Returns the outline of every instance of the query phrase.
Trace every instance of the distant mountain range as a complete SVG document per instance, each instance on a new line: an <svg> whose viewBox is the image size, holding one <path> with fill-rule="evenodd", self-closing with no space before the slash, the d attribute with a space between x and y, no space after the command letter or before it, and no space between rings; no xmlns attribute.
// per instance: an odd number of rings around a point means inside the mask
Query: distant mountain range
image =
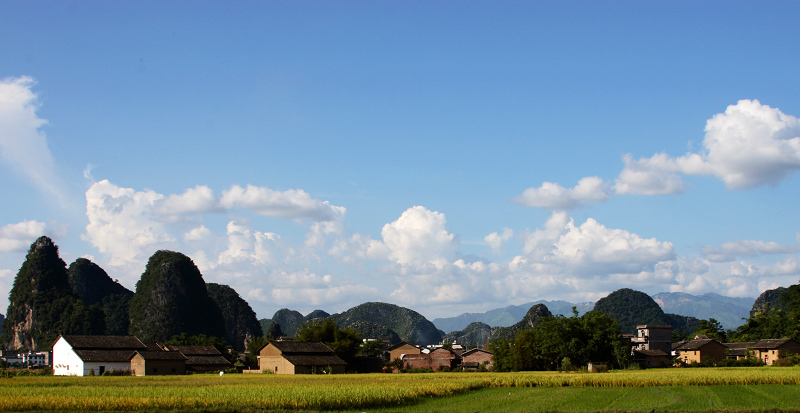
<svg viewBox="0 0 800 413"><path fill-rule="evenodd" d="M491 310L484 313L465 313L455 317L443 318L437 318L431 321L439 329L446 332L460 331L465 329L470 324L476 322L485 323L492 327L509 327L521 321L531 307L538 304L543 304L549 309L552 314L571 315L573 306L575 306L580 315L591 310L594 306L593 302L579 304L575 304L558 300L554 301L541 300L520 305L514 305L503 308Z"/></svg>
<svg viewBox="0 0 800 413"><path fill-rule="evenodd" d="M664 312L701 319L715 318L727 329L734 329L742 324L749 315L756 298L737 298L727 297L712 293L697 296L685 293L669 293L665 292L651 296ZM538 304L545 304L552 313L567 316L572 315L572 309L574 305L580 314L591 311L596 304L592 302L577 304L559 300L553 301L541 300L525 304L490 310L483 313L465 313L455 317L443 318L437 318L432 321L437 328L445 332L462 331L470 324L476 322L484 323L492 327L507 327L513 325L521 320L532 306Z"/></svg>
<svg viewBox="0 0 800 413"><path fill-rule="evenodd" d="M725 329L736 329L748 318L756 298L744 298L728 297L713 293L709 293L698 296L685 293L676 292L674 293L661 293L651 296L665 312L694 317L700 319L706 319L713 318L720 322Z"/></svg>

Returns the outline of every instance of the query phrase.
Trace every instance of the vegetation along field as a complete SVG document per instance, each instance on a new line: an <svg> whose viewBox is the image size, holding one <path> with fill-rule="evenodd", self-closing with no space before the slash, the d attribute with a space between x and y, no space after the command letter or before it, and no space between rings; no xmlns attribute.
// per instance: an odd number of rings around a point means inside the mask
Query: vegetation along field
<svg viewBox="0 0 800 413"><path fill-rule="evenodd" d="M4 411L251 411L280 410L327 411L448 412L597 411L649 411L653 409L664 411L800 411L800 368L762 368L712 369L703 368L624 371L597 374L544 372L522 373L491 373L381 374L326 376L318 375L292 376L266 375L206 375L159 377L16 377L0 379L0 408Z"/></svg>

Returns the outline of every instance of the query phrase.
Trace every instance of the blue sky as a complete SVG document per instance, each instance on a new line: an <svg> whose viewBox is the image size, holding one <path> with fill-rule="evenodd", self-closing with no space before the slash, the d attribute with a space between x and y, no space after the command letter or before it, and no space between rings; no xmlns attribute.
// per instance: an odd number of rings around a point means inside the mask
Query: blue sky
<svg viewBox="0 0 800 413"><path fill-rule="evenodd" d="M8 293L29 245L43 233L54 238L67 264L84 255L132 290L149 256L158 249L178 250L192 257L207 281L232 285L262 318L281 308L338 312L365 301L384 301L410 307L433 319L544 299L593 301L623 286L651 293L674 291L755 297L765 289L797 283L799 275L800 101L797 2L180 2L4 1L0 6L0 306L6 308Z"/></svg>

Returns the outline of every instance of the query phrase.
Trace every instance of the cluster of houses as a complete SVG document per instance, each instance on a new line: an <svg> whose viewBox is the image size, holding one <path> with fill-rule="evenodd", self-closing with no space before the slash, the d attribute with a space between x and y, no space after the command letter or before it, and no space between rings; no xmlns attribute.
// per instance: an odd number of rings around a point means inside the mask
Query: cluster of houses
<svg viewBox="0 0 800 413"><path fill-rule="evenodd" d="M8 351L0 350L0 359L10 365L15 366L27 367L48 366L50 365L50 352L26 352L20 353L13 351Z"/></svg>
<svg viewBox="0 0 800 413"><path fill-rule="evenodd" d="M482 365L485 370L491 370L494 363L491 352L477 348L467 351L460 345L454 344L448 348L438 345L421 348L405 342L401 342L387 349L387 361L401 360L404 368L409 369L430 369L434 371L460 369L471 371L477 371Z"/></svg>
<svg viewBox="0 0 800 413"><path fill-rule="evenodd" d="M101 375L107 372L120 372L138 376L153 375L181 375L191 372L199 373L224 370L231 368L231 364L214 346L194 345L166 345L157 343L145 344L134 336L107 336L61 335L53 344L53 375L72 375L76 376Z"/></svg>
<svg viewBox="0 0 800 413"><path fill-rule="evenodd" d="M380 358L371 363L364 359L356 359L357 366L351 366L353 370L361 372L380 372L385 364L399 359L404 369L430 369L436 371L462 368L466 370L478 370L482 364L487 371L491 369L493 362L491 352L479 349L465 351L461 345L453 345L451 349L440 346L420 347L406 342L402 342L385 348ZM258 359L259 369L245 372L268 372L276 374L344 373L347 365L343 360L336 356L332 350L322 343L286 341L281 340L268 343L259 350Z"/></svg>
<svg viewBox="0 0 800 413"><path fill-rule="evenodd" d="M714 362L726 359L740 360L750 358L761 360L767 365L773 365L779 360L793 354L800 354L800 344L791 338L777 339L764 339L754 342L726 343L700 335L691 340L673 343L671 339L672 326L667 325L639 325L637 329L637 335L623 335L623 339L626 343L630 342L634 361L648 367L659 367L668 366L673 359L685 364Z"/></svg>
<svg viewBox="0 0 800 413"><path fill-rule="evenodd" d="M96 336L62 335L55 341L52 352L17 354L3 353L7 360L23 362L29 365L52 365L54 374L81 376L117 372L139 376L152 375L182 375L188 372L200 373L227 370L233 366L214 346L190 345L168 345L157 343L145 344L134 336ZM467 350L459 344L420 347L406 342L390 345L386 342L381 356L356 358L350 366L322 342L298 342L286 338L282 340L268 342L257 351L258 369L243 371L248 373L299 374L338 374L346 371L377 372L389 365L396 369L430 369L434 371L462 369L470 371L491 370L494 363L491 352L481 349ZM745 343L725 343L699 335L692 340L673 343L671 339L672 328L668 325L639 325L636 334L621 335L622 342L630 347L634 362L646 367L665 367L677 361L687 364L712 362L727 359L759 359L769 366L792 354L800 354L800 343L790 339L769 339Z"/></svg>
<svg viewBox="0 0 800 413"><path fill-rule="evenodd" d="M188 372L200 373L227 370L233 366L214 346L146 344L134 336L98 336L62 335L54 342L52 354L53 375L88 376L114 372L139 376L154 375L182 375ZM356 360L350 370L365 372L381 371L386 362L400 359L403 367L408 369L429 368L435 371L460 368L468 370L491 369L492 357L490 352L478 349L467 351L457 344L448 349L441 346L420 347L404 342L386 347L381 357ZM343 374L349 365L324 344L317 342L298 342L288 339L268 342L258 350L258 370L243 370L247 373L301 374Z"/></svg>

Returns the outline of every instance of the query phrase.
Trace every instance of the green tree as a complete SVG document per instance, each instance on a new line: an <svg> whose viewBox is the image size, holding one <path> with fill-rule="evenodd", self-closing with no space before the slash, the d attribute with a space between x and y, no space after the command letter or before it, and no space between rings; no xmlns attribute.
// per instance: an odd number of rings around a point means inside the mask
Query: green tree
<svg viewBox="0 0 800 413"><path fill-rule="evenodd" d="M500 371L525 370L557 370L566 357L573 366L582 366L591 361L619 363L617 355L621 351L618 346L619 327L616 321L600 312L592 311L580 317L553 316L542 318L534 328L519 332L513 340L500 340L489 343L495 362L495 370Z"/></svg>
<svg viewBox="0 0 800 413"><path fill-rule="evenodd" d="M713 339L717 339L723 342L727 342L726 331L722 326L720 322L713 318L706 320L701 320L703 319L697 321L697 329L692 336L703 335Z"/></svg>
<svg viewBox="0 0 800 413"><path fill-rule="evenodd" d="M341 330L331 319L317 319L302 323L295 336L295 341L308 342L322 342L333 350L341 359L350 364L360 348L362 341L362 337L356 330L346 328Z"/></svg>

